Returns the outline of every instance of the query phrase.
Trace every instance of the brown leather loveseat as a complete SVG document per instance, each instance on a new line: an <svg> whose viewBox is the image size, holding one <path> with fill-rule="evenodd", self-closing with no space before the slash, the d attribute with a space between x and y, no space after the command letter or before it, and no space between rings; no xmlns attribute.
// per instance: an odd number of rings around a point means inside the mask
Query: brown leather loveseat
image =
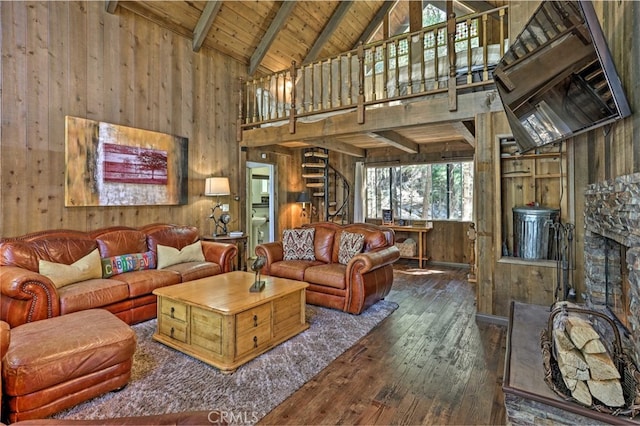
<svg viewBox="0 0 640 426"><path fill-rule="evenodd" d="M237 249L236 245L209 241L199 241L199 233L196 227L165 224L153 224L140 228L117 226L86 232L67 230L51 230L0 240L0 319L9 323L13 327L26 323L89 309L100 308L108 310L128 324L138 323L156 317L157 303L152 291L157 288L231 271ZM106 259L122 267L96 277L95 272L90 278L60 286L47 276L42 275L40 269L42 265L74 265L90 256L95 256L98 249L102 268ZM159 261L158 246L166 253L171 249L177 254L174 258L180 262L159 269L154 267L154 262ZM195 247L202 258L194 259L179 256L187 246ZM127 264L144 265L143 258L149 268L137 267L127 269Z"/></svg>
<svg viewBox="0 0 640 426"><path fill-rule="evenodd" d="M302 230L313 230L312 242L309 240L306 255L285 255L290 252L285 245L292 246L283 241L261 244L256 246L255 254L266 258L266 263L261 272L266 275L305 281L310 285L306 290L306 302L344 311L353 314L359 314L367 308L385 297L390 291L393 281L393 263L400 258L399 250L394 244L395 235L392 229L376 225L361 223L342 225L329 222L321 222L302 225ZM354 248L358 252L346 257L342 256L343 247L347 238L343 239L343 234L359 238L362 245ZM284 230L283 239L288 238L299 230ZM298 247L299 251L305 251L304 244Z"/></svg>

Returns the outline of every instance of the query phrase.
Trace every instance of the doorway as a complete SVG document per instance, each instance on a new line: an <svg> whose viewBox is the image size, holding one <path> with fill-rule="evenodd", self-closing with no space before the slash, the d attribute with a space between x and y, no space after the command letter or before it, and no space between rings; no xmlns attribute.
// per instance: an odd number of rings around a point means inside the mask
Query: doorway
<svg viewBox="0 0 640 426"><path fill-rule="evenodd" d="M274 165L266 163L246 162L247 172L247 186L246 190L247 198L247 210L246 214L247 220L246 228L249 232L248 245L248 259L255 258L255 248L258 244L274 241L274 233L275 229L274 222Z"/></svg>

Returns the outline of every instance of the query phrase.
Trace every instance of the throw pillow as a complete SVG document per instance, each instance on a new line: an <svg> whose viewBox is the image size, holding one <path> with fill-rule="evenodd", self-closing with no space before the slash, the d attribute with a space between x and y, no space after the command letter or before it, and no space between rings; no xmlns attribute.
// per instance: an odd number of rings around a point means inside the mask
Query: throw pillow
<svg viewBox="0 0 640 426"><path fill-rule="evenodd" d="M315 260L314 245L315 228L305 228L303 229L291 229L283 231L283 244L284 260Z"/></svg>
<svg viewBox="0 0 640 426"><path fill-rule="evenodd" d="M362 251L364 244L364 240L365 238L363 234L354 233L346 232L346 231L341 233L338 257L338 262L346 265L354 256Z"/></svg>
<svg viewBox="0 0 640 426"><path fill-rule="evenodd" d="M162 269L172 265L188 262L194 262L199 261L204 262L205 258L203 253L201 241L199 240L196 242L186 246L179 250L170 246L157 245L157 268Z"/></svg>
<svg viewBox="0 0 640 426"><path fill-rule="evenodd" d="M78 282L96 278L102 278L102 270L99 251L97 248L71 265L69 265L42 260L39 260L39 273L49 278L57 288Z"/></svg>
<svg viewBox="0 0 640 426"><path fill-rule="evenodd" d="M109 257L101 259L103 276L105 278L126 272L149 269L152 269L156 267L156 261L154 253L151 251L143 253L136 253Z"/></svg>

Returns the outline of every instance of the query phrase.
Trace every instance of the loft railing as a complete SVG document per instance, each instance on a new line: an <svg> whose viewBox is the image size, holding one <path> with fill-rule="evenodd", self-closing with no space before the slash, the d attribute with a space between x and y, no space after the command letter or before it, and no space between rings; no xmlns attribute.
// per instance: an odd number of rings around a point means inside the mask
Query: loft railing
<svg viewBox="0 0 640 426"><path fill-rule="evenodd" d="M290 69L247 81L241 83L239 124L241 129L288 123L293 134L297 118L357 109L358 122L363 123L365 108L416 97L448 92L454 96L462 90L481 90L485 86L493 84L492 70L508 48L507 5L484 12L466 16L426 28L420 31L365 45L330 58L299 66L293 63Z"/></svg>

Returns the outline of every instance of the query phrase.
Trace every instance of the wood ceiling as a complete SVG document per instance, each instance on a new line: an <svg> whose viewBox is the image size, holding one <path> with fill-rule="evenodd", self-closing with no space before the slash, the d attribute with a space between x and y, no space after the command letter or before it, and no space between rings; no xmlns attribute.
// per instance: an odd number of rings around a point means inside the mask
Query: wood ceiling
<svg viewBox="0 0 640 426"><path fill-rule="evenodd" d="M247 74L251 76L267 74L289 68L292 61L301 64L332 56L352 49L361 42L366 42L383 23L386 15L390 33L407 26L409 17L404 13L388 13L396 5L395 1L374 0L336 1L277 1L265 0L243 1L232 0L224 1L108 1L104 3L108 12L118 14L123 9L144 17L191 40L195 52L204 47L223 53L247 65ZM465 141L470 144L470 135L463 125L453 123L427 129L418 127L397 132L394 137L406 138L420 145L444 141ZM389 139L376 134L364 134L344 138L343 142L365 149L390 146ZM489 9L506 1L454 1L454 9L458 15ZM447 1L429 1L434 5L444 10ZM409 2L402 0L397 10L402 8L409 9Z"/></svg>

